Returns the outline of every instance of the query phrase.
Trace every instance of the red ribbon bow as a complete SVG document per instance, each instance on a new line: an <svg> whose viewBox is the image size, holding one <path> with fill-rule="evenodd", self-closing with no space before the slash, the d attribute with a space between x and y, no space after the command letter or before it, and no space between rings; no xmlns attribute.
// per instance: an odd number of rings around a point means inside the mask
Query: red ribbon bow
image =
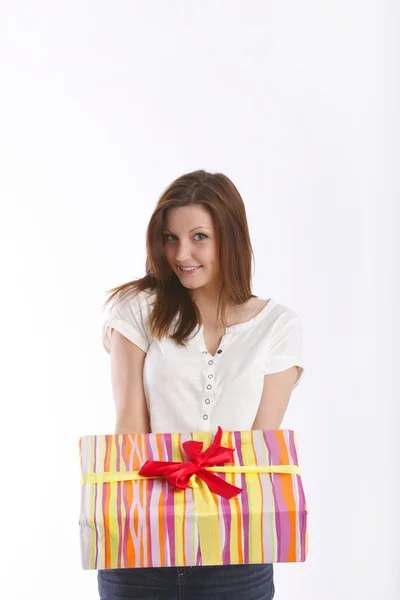
<svg viewBox="0 0 400 600"><path fill-rule="evenodd" d="M227 463L234 464L233 449L221 446L222 430L219 426L212 445L208 449L202 452L203 442L199 441L187 441L183 443L183 448L191 462L146 461L140 469L139 474L143 476L165 476L168 481L177 488L182 490L187 488L192 475L195 474L201 478L207 485L210 491L223 497L229 499L242 492L242 489L231 484L206 469L205 467L220 466Z"/></svg>

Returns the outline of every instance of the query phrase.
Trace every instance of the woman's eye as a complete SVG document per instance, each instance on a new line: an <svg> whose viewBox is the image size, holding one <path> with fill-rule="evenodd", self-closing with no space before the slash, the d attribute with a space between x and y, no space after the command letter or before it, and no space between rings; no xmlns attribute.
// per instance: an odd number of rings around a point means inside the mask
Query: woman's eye
<svg viewBox="0 0 400 600"><path fill-rule="evenodd" d="M194 237L196 240L197 241L202 241L202 240L207 238L208 236L205 234L201 233L197 233ZM175 235L171 234L164 234L164 237L165 241L173 241L176 239L177 239ZM200 238L198 237L199 235L200 237Z"/></svg>

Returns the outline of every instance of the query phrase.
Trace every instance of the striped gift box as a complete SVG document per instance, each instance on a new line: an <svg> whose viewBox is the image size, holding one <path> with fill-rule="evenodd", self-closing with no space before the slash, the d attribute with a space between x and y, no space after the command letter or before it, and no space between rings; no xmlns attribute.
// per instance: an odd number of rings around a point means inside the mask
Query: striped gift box
<svg viewBox="0 0 400 600"><path fill-rule="evenodd" d="M213 440L212 432L184 434L132 434L83 436L79 441L82 479L80 522L81 561L83 569L97 569L289 562L303 562L306 558L308 549L307 518L308 512L298 464L298 455L295 433L289 430L222 432L221 445L233 449L233 465L211 468L223 480L240 488L241 492L229 499L211 491L200 478L193 474L187 489L175 489L165 477L148 478L137 474L146 461L172 461L182 463L190 462L184 451L184 443L193 440L203 442L203 450L209 448Z"/></svg>

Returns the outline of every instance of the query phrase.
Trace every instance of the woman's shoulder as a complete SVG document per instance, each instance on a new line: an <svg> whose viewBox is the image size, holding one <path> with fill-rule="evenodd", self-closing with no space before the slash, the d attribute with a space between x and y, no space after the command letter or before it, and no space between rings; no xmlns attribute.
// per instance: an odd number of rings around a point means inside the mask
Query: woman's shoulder
<svg viewBox="0 0 400 600"><path fill-rule="evenodd" d="M148 330L148 322L156 296L155 292L149 289L143 290L138 290L133 289L129 290L121 290L111 301L106 312L105 323L105 327L111 322L120 321L124 321L130 324L140 325L144 329Z"/></svg>
<svg viewBox="0 0 400 600"><path fill-rule="evenodd" d="M302 326L302 322L298 312L291 306L285 303L280 302L274 299L270 299L269 302L264 310L265 312L264 318L261 318L257 328L260 336L267 335L271 338L276 338L286 334L289 330L301 334Z"/></svg>
<svg viewBox="0 0 400 600"><path fill-rule="evenodd" d="M119 293L112 301L110 310L129 311L127 312L135 311L148 312L155 301L156 295L155 291L150 289L142 290L133 290L135 289L127 291L126 293Z"/></svg>
<svg viewBox="0 0 400 600"><path fill-rule="evenodd" d="M264 333L267 344L266 352L264 357L265 375L280 372L296 365L299 369L299 373L295 385L297 386L304 371L303 348L303 330L301 318L296 310L286 304L274 301L267 319L267 327Z"/></svg>
<svg viewBox="0 0 400 600"><path fill-rule="evenodd" d="M271 321L275 321L278 319L282 319L283 317L287 319L299 319L299 315L297 311L293 307L274 299L270 299L269 303L268 303L267 307L269 306L268 316L269 316Z"/></svg>
<svg viewBox="0 0 400 600"><path fill-rule="evenodd" d="M118 294L113 300L103 323L102 334L104 347L108 352L110 351L111 329L116 329L126 337L146 351L151 341L151 336L148 322L151 309L155 294L151 291L147 290L142 291L132 290L123 295Z"/></svg>

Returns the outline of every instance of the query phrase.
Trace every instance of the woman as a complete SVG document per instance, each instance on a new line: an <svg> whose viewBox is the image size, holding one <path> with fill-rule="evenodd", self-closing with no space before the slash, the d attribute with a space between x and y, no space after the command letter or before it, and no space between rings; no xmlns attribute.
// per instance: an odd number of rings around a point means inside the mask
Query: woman
<svg viewBox="0 0 400 600"><path fill-rule="evenodd" d="M219 424L224 430L279 429L292 392L303 372L301 322L293 311L271 299L265 300L251 293L252 250L244 204L234 184L224 175L197 171L178 178L163 193L150 220L146 238L147 250L146 277L113 289L106 302L115 301L103 328L103 345L111 355L111 378L116 411L116 433L216 431ZM273 564L240 565L98 570L98 585L101 599L203 599L270 600L274 597Z"/></svg>

